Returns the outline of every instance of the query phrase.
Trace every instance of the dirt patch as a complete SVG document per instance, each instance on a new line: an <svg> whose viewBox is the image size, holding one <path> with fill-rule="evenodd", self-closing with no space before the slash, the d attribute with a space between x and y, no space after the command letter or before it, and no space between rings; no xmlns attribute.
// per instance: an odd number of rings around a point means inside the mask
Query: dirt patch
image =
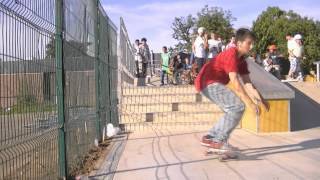
<svg viewBox="0 0 320 180"><path fill-rule="evenodd" d="M81 165L78 167L71 170L70 171L68 180L69 179L78 179L76 178L80 176L78 175L89 175L89 173L95 170L98 170L100 167L103 161L107 155L110 149L111 139L109 139L104 142L100 143L98 147L93 147L89 152L84 158L82 165Z"/></svg>

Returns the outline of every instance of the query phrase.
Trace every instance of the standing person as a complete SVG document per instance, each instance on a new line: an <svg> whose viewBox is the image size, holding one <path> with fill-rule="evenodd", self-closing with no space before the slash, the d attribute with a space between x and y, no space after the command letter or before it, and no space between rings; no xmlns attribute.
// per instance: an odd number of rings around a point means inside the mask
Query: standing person
<svg viewBox="0 0 320 180"><path fill-rule="evenodd" d="M226 47L224 40L220 37L218 37L218 41L220 42L221 46L221 51L223 51L227 48Z"/></svg>
<svg viewBox="0 0 320 180"><path fill-rule="evenodd" d="M190 58L189 65L193 65L195 62L195 57L194 52L195 54L194 49L194 43L196 38L194 37L192 37L191 40L191 45L192 49L190 55L190 56L189 60Z"/></svg>
<svg viewBox="0 0 320 180"><path fill-rule="evenodd" d="M166 74L167 80L167 84L169 84L168 75L169 66L170 62L170 55L167 50L167 48L165 45L162 49L163 53L161 53L161 63L160 61L162 70L161 73L161 86L165 85L164 84L164 78Z"/></svg>
<svg viewBox="0 0 320 180"><path fill-rule="evenodd" d="M135 59L136 71L136 75L138 78L140 74L139 69L139 63L141 63L141 58L139 46L140 46L140 42L138 38L137 40L135 40L134 48L135 52Z"/></svg>
<svg viewBox="0 0 320 180"><path fill-rule="evenodd" d="M235 41L235 37L233 36L232 36L229 43L227 44L226 49L226 50L233 47L236 47Z"/></svg>
<svg viewBox="0 0 320 180"><path fill-rule="evenodd" d="M302 36L300 34L296 34L293 39L294 39L295 42L292 51L292 53L295 59L296 63L296 68L295 73L297 76L297 80L302 81L303 81L304 77L303 77L304 75L302 69L301 63L303 59L304 49L302 41Z"/></svg>
<svg viewBox="0 0 320 180"><path fill-rule="evenodd" d="M245 105L244 102L247 102L250 109L258 114L257 104L261 102L268 111L269 108L268 103L263 99L252 83L249 76L248 65L244 58L249 52L256 36L249 30L241 27L236 33L235 39L236 47L230 48L224 51L217 56L214 61L211 61L204 66L198 75L195 81L195 87L198 92L200 92L214 103L218 105L225 113L212 129L211 129L207 135L203 136L201 144L212 148L226 151L231 150L227 142L230 135L241 119L245 109ZM234 92L226 86L229 82L235 87ZM252 100L246 92L245 88L254 95ZM241 82L242 79L243 85Z"/></svg>
<svg viewBox="0 0 320 180"><path fill-rule="evenodd" d="M206 50L208 47L208 36L206 32L204 27L200 27L198 30L198 36L195 41L193 46L193 50L196 62L198 67L198 71L200 71L205 62L206 56Z"/></svg>
<svg viewBox="0 0 320 180"><path fill-rule="evenodd" d="M147 40L146 38L142 38L141 41L141 45L139 47L142 60L142 73L143 77L146 77L147 73L147 66L149 62L150 58L150 54L149 47L147 44Z"/></svg>
<svg viewBox="0 0 320 180"><path fill-rule="evenodd" d="M183 71L184 69L182 61L181 63L181 58L179 54L176 54L172 59L171 65L173 73L173 83L174 85L178 85L180 82L179 77Z"/></svg>
<svg viewBox="0 0 320 180"><path fill-rule="evenodd" d="M271 58L272 64L272 71L271 73L276 77L279 79L281 79L281 74L280 59L278 58L279 54L278 54L276 45L273 44L268 47L268 52L270 60Z"/></svg>
<svg viewBox="0 0 320 180"><path fill-rule="evenodd" d="M222 44L220 40L219 42L217 35L215 33L211 33L210 37L212 38L208 40L208 60L211 60L216 57L217 54L221 52L221 50Z"/></svg>
<svg viewBox="0 0 320 180"><path fill-rule="evenodd" d="M288 75L289 80L290 79L294 79L294 73L296 70L296 61L294 56L293 51L295 44L295 42L293 38L289 33L287 36L286 34L287 45L288 53L289 57L288 58L290 62L290 67Z"/></svg>

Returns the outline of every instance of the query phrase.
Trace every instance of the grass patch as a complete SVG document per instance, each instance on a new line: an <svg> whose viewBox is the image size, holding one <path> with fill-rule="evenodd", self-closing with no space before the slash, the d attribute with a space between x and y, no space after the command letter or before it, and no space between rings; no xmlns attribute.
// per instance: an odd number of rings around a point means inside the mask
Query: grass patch
<svg viewBox="0 0 320 180"><path fill-rule="evenodd" d="M0 110L0 115L21 114L24 113L43 112L52 112L57 111L57 106L56 104L52 104L42 103L41 104L37 103L20 103L6 109L2 108Z"/></svg>

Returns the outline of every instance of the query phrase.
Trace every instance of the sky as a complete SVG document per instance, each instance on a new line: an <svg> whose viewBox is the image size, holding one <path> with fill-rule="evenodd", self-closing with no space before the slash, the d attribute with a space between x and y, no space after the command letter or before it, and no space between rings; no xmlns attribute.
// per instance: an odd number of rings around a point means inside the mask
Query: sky
<svg viewBox="0 0 320 180"><path fill-rule="evenodd" d="M225 10L230 10L232 14L237 20L233 22L233 28L246 27L251 27L254 20L269 6L277 6L284 10L292 10L303 16L307 16L316 20L320 20L320 7L319 0L240 0L101 0L103 6L107 13L114 23L118 26L120 17L123 17L132 43L136 39L140 39L145 36L148 40L148 43L151 49L155 52L159 52L163 46L172 46L178 43L172 37L173 30L172 32L171 26L175 17L186 16L189 14L196 16L197 12L201 10L205 5L221 7Z"/></svg>

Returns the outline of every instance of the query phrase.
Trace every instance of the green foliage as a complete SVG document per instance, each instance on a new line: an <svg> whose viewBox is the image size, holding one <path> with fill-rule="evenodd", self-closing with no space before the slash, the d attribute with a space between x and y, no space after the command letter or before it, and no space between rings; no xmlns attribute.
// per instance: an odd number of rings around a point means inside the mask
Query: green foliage
<svg viewBox="0 0 320 180"><path fill-rule="evenodd" d="M42 103L37 101L37 98L32 91L32 87L25 82L22 82L20 88L19 93L17 97L17 102L18 103L13 106L6 108L1 108L0 106L0 115L5 115L21 113L41 112L49 112L56 111L56 104L50 103L51 102Z"/></svg>
<svg viewBox="0 0 320 180"><path fill-rule="evenodd" d="M192 34L197 32L198 27L205 27L209 33L214 32L218 34L222 39L227 40L232 36L233 32L232 23L235 19L232 15L230 11L225 11L221 8L217 7L209 7L207 4L201 11L197 13L197 18L191 16L190 14L186 17L176 17L172 25L173 33L172 37L180 42L176 46L177 49L181 49L185 48L191 50L192 43L191 38Z"/></svg>
<svg viewBox="0 0 320 180"><path fill-rule="evenodd" d="M320 23L306 17L302 17L298 14L292 11L284 11L277 7L269 7L259 15L257 19L253 24L252 28L256 35L257 39L254 49L255 53L262 54L267 50L268 45L276 44L279 52L283 54L286 58L288 56L287 51L287 47L286 34L294 35L298 33L303 35L305 54L306 60L303 61L303 66L305 71L308 73L313 66L312 63L316 60L320 60Z"/></svg>
<svg viewBox="0 0 320 180"><path fill-rule="evenodd" d="M63 53L65 57L75 57L86 56L88 52L88 46L92 45L90 44L92 43L85 43L79 42L72 40L68 41L64 41L63 46ZM46 58L55 58L55 39L52 37L48 44L46 46Z"/></svg>
<svg viewBox="0 0 320 180"><path fill-rule="evenodd" d="M35 102L33 103L25 104L21 103L17 103L17 104L11 107L6 109L0 107L0 115L20 114L23 113L41 112L52 112L57 111L57 107L56 104L48 103L39 103Z"/></svg>
<svg viewBox="0 0 320 180"><path fill-rule="evenodd" d="M25 105L28 106L36 103L37 102L36 97L31 91L32 87L29 87L27 83L23 81L21 84L21 85L17 99L17 103L21 105Z"/></svg>
<svg viewBox="0 0 320 180"><path fill-rule="evenodd" d="M198 14L197 23L197 27L205 27L206 29L209 33L213 32L218 34L223 40L226 40L230 39L233 34L232 22L236 20L232 15L231 11L226 11L219 7L209 7L207 4Z"/></svg>
<svg viewBox="0 0 320 180"><path fill-rule="evenodd" d="M177 17L175 18L173 23L172 24L172 28L174 32L172 35L173 38L179 41L179 48L183 48L184 47L190 50L191 50L191 40L192 28L194 27L195 23L195 18L194 18L190 15L186 16L188 17ZM182 45L183 47L180 46Z"/></svg>

